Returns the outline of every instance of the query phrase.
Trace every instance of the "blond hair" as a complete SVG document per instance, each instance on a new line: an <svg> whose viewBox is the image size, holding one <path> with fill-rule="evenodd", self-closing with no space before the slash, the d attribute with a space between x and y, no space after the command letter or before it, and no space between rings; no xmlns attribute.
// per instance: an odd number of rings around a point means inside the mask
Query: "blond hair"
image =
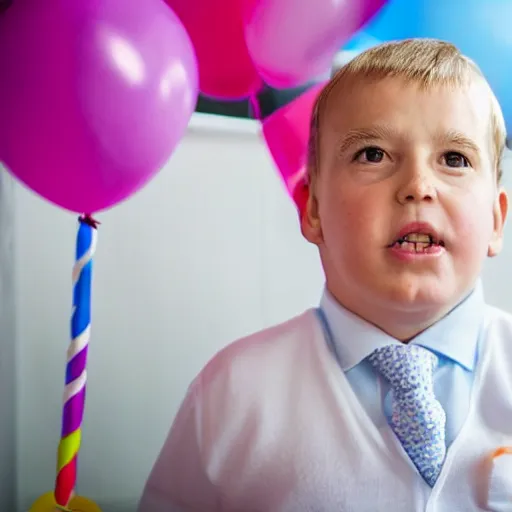
<svg viewBox="0 0 512 512"><path fill-rule="evenodd" d="M469 86L475 79L483 81L488 90L491 102L491 126L492 148L494 152L494 165L499 183L502 176L501 162L505 146L506 136L505 122L499 103L479 68L472 60L465 56L452 44L438 40L418 38L385 43L372 48L360 54L340 69L327 84L317 98L311 118L307 163L307 178L310 183L314 183L319 165L319 132L322 116L331 93L345 81L355 78L379 79L389 77L399 77L425 88L441 85L456 87Z"/></svg>

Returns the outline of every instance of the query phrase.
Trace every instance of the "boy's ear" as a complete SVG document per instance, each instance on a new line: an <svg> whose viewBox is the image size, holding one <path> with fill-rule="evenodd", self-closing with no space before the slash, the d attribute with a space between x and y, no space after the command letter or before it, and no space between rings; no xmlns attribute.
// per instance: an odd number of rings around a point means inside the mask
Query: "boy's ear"
<svg viewBox="0 0 512 512"><path fill-rule="evenodd" d="M491 257L497 256L501 251L503 243L503 231L508 209L508 197L506 192L502 187L498 193L493 208L494 227L491 239L488 248L488 256Z"/></svg>
<svg viewBox="0 0 512 512"><path fill-rule="evenodd" d="M301 231L304 237L311 243L318 245L323 242L323 237L318 208L318 202L311 185L305 183L303 186L305 193L305 200L303 203L302 211L300 211L301 219Z"/></svg>

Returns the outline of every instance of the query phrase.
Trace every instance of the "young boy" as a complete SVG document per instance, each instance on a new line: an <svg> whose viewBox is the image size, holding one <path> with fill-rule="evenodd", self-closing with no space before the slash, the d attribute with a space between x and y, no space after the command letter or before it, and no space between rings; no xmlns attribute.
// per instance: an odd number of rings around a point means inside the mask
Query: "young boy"
<svg viewBox="0 0 512 512"><path fill-rule="evenodd" d="M379 512L512 510L512 455L506 447L512 445L512 317L485 304L479 278L484 259L500 253L508 198L500 186L500 162L506 138L501 108L477 67L450 44L433 40L410 40L385 44L361 54L339 71L320 95L313 114L309 153L309 200L300 225L305 239L318 246L327 282L321 305L283 324L234 343L219 353L193 382L150 477L140 505L140 512L301 512L364 511Z"/></svg>

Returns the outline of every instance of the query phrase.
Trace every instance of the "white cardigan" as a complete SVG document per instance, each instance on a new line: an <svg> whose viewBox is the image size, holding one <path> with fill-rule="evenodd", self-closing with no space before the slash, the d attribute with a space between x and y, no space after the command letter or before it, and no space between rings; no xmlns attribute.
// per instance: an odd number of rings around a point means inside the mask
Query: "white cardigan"
<svg viewBox="0 0 512 512"><path fill-rule="evenodd" d="M484 339L476 372L472 400L466 423L450 448L441 475L432 490L420 476L389 427L378 430L366 414L328 347L321 325L313 309L287 322L234 343L218 354L205 368L191 386L148 481L138 512L407 512L421 511L442 512L492 510L496 512L512 511L512 454L493 459L492 452L503 446L512 446L512 316L487 305Z"/></svg>

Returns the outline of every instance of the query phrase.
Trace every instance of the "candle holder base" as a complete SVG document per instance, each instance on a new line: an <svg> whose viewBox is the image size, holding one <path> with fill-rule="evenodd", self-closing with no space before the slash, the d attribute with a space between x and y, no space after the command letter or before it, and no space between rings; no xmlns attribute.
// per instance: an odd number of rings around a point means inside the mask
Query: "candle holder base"
<svg viewBox="0 0 512 512"><path fill-rule="evenodd" d="M68 508L59 507L55 501L54 494L53 492L49 492L38 498L32 505L29 512L101 512L101 509L92 501L81 496L74 496L71 500Z"/></svg>

